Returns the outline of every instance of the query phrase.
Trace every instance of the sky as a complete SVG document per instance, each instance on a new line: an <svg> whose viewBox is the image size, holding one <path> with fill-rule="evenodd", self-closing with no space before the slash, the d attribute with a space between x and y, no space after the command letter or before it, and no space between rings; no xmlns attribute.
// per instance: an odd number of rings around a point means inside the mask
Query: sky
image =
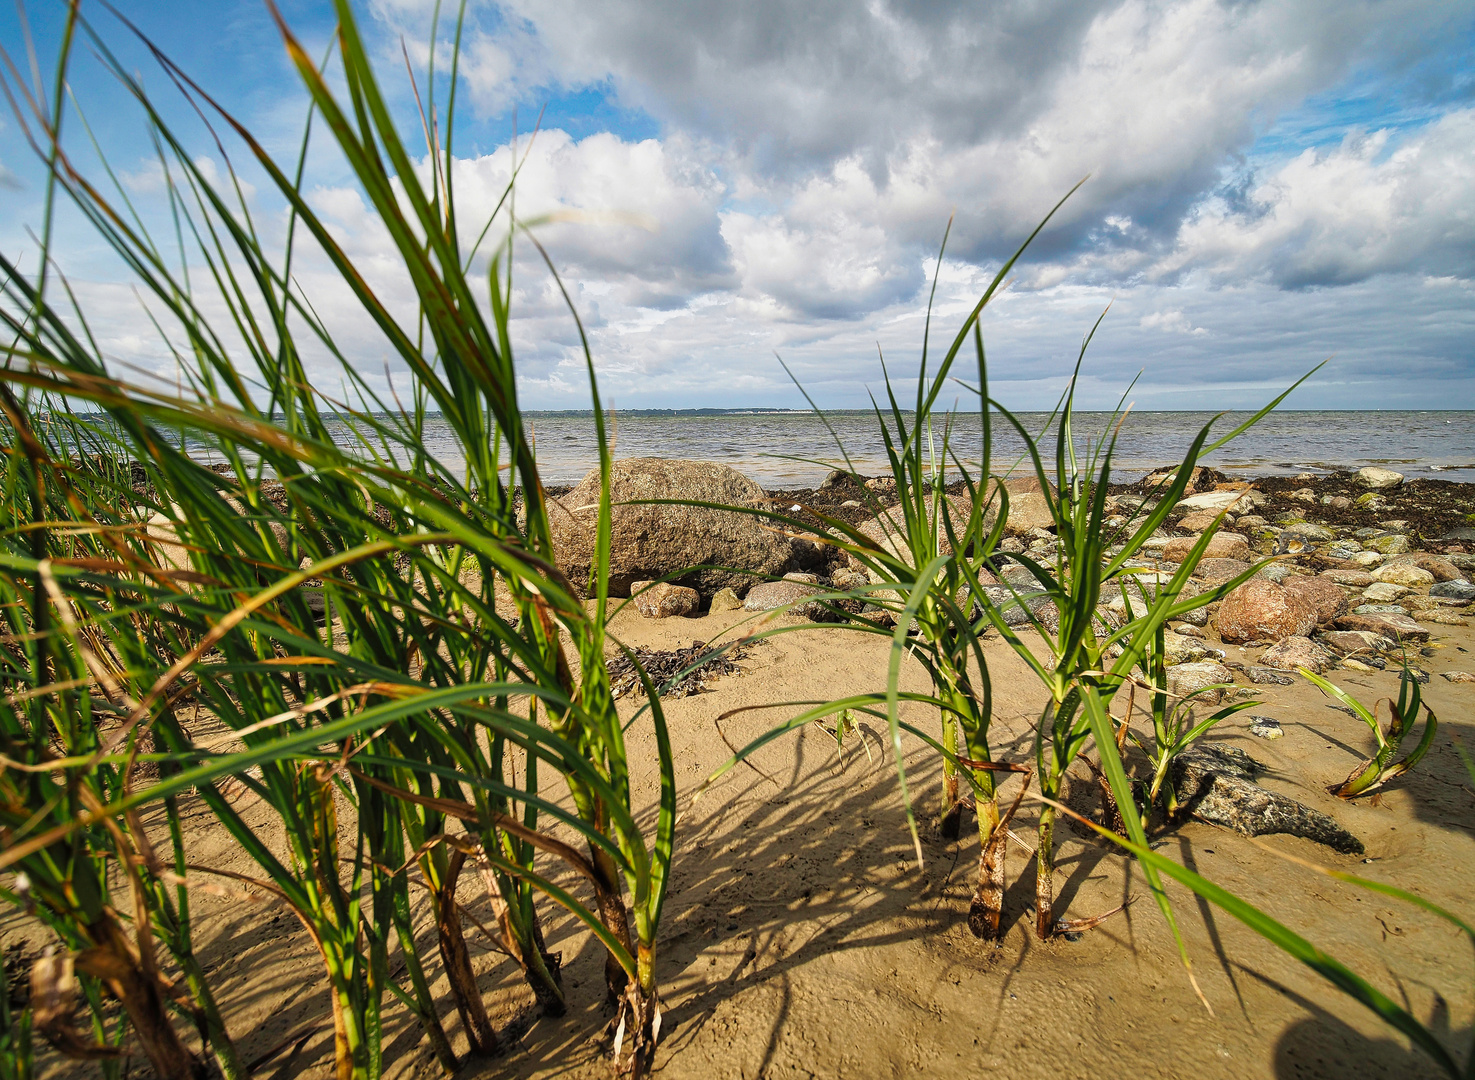
<svg viewBox="0 0 1475 1080"><path fill-rule="evenodd" d="M485 0L469 4L462 40L454 177L463 222L481 221L495 205L520 159L515 208L545 243L587 331L605 401L627 408L803 405L786 367L824 407L865 407L887 370L901 383L917 371L932 290L932 354L945 347L993 276L1062 197L1086 177L1027 250L982 318L993 396L1018 409L1050 406L1074 367L1084 334L1107 311L1082 364L1082 404L1109 407L1141 372L1130 397L1139 409L1257 408L1317 364L1328 361L1286 404L1305 409L1475 409L1475 4L1399 0L904 2L841 0ZM295 163L307 101L261 0L116 0L117 8L285 162ZM92 138L142 217L169 237L163 181L139 108L84 42L72 66L63 141L82 170L105 179ZM124 268L75 212L63 207L54 225L54 255L110 361L170 377L175 329L156 327ZM579 408L590 401L576 326L551 278L525 242L514 261L514 351L526 408ZM242 171L246 201L269 249L285 235L285 204L228 138L217 144L139 41L99 3L81 9L210 175L224 177L225 155ZM355 8L404 133L421 130L406 59L424 96L433 39L441 102L455 21L431 0L372 0ZM383 296L404 296L389 239L321 129L308 152L307 198ZM321 257L308 250L294 263L297 280L369 386L405 388L406 376ZM32 268L43 218L44 172L9 109L0 114L0 252ZM314 57L332 45L331 4L281 0L283 16ZM21 18L6 4L0 16L11 94L33 82ZM56 51L61 2L26 4L38 66L48 72ZM311 358L314 376L336 385L342 378L325 355Z"/></svg>

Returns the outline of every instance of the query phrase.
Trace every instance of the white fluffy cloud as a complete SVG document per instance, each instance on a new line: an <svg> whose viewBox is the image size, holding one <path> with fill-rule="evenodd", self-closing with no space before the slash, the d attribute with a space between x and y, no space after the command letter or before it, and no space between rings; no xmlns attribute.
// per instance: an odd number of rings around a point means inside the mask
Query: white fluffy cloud
<svg viewBox="0 0 1475 1080"><path fill-rule="evenodd" d="M1043 401L1073 361L1080 335L1115 296L1094 363L1105 393L1145 365L1162 405L1187 404L1206 387L1251 397L1335 352L1318 394L1373 405L1424 392L1426 404L1475 406L1469 345L1475 260L1475 111L1432 90L1417 119L1339 121L1335 99L1348 80L1411 70L1475 21L1475 4L1393 0L1101 0L719 2L715 0L501 0L472 6L462 63L466 94L482 118L531 114L549 96L588 92L650 117L656 138L550 130L458 159L453 174L464 242L471 245L520 162L515 209L546 245L588 330L606 387L621 404L768 404L793 400L775 352L833 404L863 404L879 347L903 372L919 348L927 291L945 226L953 225L939 276L937 325L949 331L1001 263L1063 193L1091 174L1036 242L986 322L1001 381ZM583 406L583 353L562 297L524 241L515 270L515 344L532 404ZM325 180L311 197L378 290L399 302L408 295L392 246L355 189ZM326 266L304 252L297 278L373 379L384 352ZM432 0L373 0L385 66L401 67L400 36L423 69ZM1316 132L1261 141L1274 122L1311 101L1324 113ZM449 48L450 20L442 18L437 48Z"/></svg>
<svg viewBox="0 0 1475 1080"><path fill-rule="evenodd" d="M1221 199L1208 199L1183 223L1172 252L1152 268L1160 276L1202 267L1219 282L1263 275L1287 287L1344 284L1382 273L1417 272L1432 275L1475 276L1475 110L1459 110L1446 115L1418 134L1397 140L1388 130L1352 134L1331 151L1306 150L1252 187L1245 208L1232 208Z"/></svg>

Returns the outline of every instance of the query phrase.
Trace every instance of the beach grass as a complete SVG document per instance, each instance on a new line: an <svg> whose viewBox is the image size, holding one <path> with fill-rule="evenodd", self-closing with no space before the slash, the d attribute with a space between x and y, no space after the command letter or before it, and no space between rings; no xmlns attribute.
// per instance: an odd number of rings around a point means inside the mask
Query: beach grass
<svg viewBox="0 0 1475 1080"><path fill-rule="evenodd" d="M125 1024L107 1017L103 990L124 1004L130 1030L160 1077L203 1075L159 989L164 966L186 972L202 1038L223 1076L247 1075L191 950L189 894L216 871L188 864L178 803L198 797L258 867L246 880L288 907L313 938L331 996L338 1076L373 1077L382 1072L383 1011L397 1000L416 1015L444 1068L456 1066L410 925L409 870L418 869L434 900L438 956L473 1054L500 1049L472 972L455 888L468 861L486 874L501 936L547 1015L564 1010L557 960L543 946L539 896L568 908L608 949L607 992L618 1011L621 1071L646 1071L660 1024L654 960L675 826L673 765L658 699L651 708L662 809L648 826L633 813L625 736L604 668L609 499L605 483L590 607L556 567L545 500L518 403L508 315L513 227L490 262L488 316L459 241L450 176L454 97L429 144L424 182L392 121L349 4L340 4L336 55L347 89L335 91L283 22L278 27L314 107L299 153L282 163L165 56L157 59L188 100L239 141L290 209L286 246L273 251L261 240L234 170L217 184L187 152L137 78L112 56L105 37L72 9L59 73L75 38L85 39L140 108L155 140L182 259L208 267L204 280L174 269L117 188L84 177L45 107L18 115L51 169L52 197L68 200L133 272L180 364L179 389L114 375L69 293L6 263L6 503L11 524L4 565L7 693L26 706L7 719L15 766L7 772L6 898L49 923L75 961L33 969L33 986L70 1002L75 969L95 1020L92 1038L71 1029L68 1007L38 1013L36 1030L62 1053L104 1057L112 1071ZM304 197L302 163L315 128L342 152L393 241L417 302L408 324L384 305ZM331 263L385 343L414 373L414 408L393 408L375 397L291 280L295 249L311 244ZM419 450L428 409L450 424L467 471L452 475ZM337 359L355 401L331 400L314 389L302 356L309 345ZM237 806L242 790L272 812L285 849L269 844ZM164 812L174 851L154 850L139 815ZM579 890L554 881L538 856L574 874ZM359 444L346 450L331 435L346 417ZM546 831L553 822L581 837L583 852ZM126 897L105 870L127 867ZM407 986L389 974L397 947ZM130 936L111 911L132 912Z"/></svg>

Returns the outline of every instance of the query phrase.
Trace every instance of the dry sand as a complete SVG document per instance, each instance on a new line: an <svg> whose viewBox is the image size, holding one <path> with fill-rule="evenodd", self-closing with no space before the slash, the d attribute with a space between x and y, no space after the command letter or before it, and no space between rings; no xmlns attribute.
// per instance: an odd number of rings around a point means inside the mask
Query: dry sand
<svg viewBox="0 0 1475 1080"><path fill-rule="evenodd" d="M768 746L690 806L692 791L730 755L715 718L739 706L834 697L883 687L887 640L814 626L756 647L741 676L720 678L709 693L667 702L683 811L657 960L665 1013L656 1074L667 1078L961 1076L999 1069L1011 1077L1434 1077L1434 1066L1366 1011L1244 927L1176 886L1168 886L1211 1014L1195 997L1164 922L1128 859L1064 826L1059 831L1057 909L1075 918L1099 913L1135 896L1136 904L1075 942L1039 943L1032 934L1033 868L1026 850L1011 844L1005 939L999 948L973 939L964 921L976 871L977 835L947 843L926 823L920 869L903 822L896 775L874 721L838 755L833 737L814 725ZM1475 1011L1471 948L1455 929L1427 914L1316 874L1272 854L1276 850L1396 884L1467 915L1475 914L1475 796L1447 735L1458 731L1475 750L1475 685L1447 683L1438 672L1475 669L1471 629L1435 626L1434 651L1420 661L1435 675L1425 693L1445 729L1420 768L1376 796L1345 804L1324 792L1370 750L1371 734L1308 685L1259 687L1265 704L1249 711L1282 720L1286 737L1269 742L1250 736L1242 713L1210 737L1244 748L1271 768L1265 784L1329 813L1366 842L1367 863L1289 836L1253 840L1197 822L1162 837L1163 850L1258 905L1402 1001L1464 1057ZM268 901L197 894L197 941L245 1058L264 1053L305 1022L325 1025L293 1055L278 1054L258 1076L331 1076L329 1005L316 954L294 918ZM549 945L563 954L569 1016L539 1020L513 965L467 927L489 1010L511 1045L505 1055L464 1068L464 1077L607 1077L601 949L570 917L545 904ZM1040 690L1022 664L997 641L988 653L996 691L994 741L1003 757L1028 762ZM668 649L714 638L747 616L737 612L650 622L630 608L615 618L614 631L630 644ZM389 1003L386 1064L390 1076L434 1076L439 1072L405 1011ZM924 823L934 817L941 775L933 759L908 738L909 775ZM199 863L250 873L250 863L217 830L195 837ZM1331 677L1365 701L1396 692L1397 674L1338 671ZM721 725L737 745L796 711L793 707L738 714ZM1095 808L1094 785L1078 765L1068 795L1077 806ZM466 874L460 898L479 919L489 910L477 880ZM631 758L654 759L648 722L631 728ZM423 953L436 976L433 923L420 911ZM437 985L454 1042L466 1047L442 984ZM636 773L643 804L653 801L653 769ZM1014 832L1033 845L1033 814L1024 808ZM6 939L34 935L12 917L3 925ZM247 812L269 836L272 818L260 805ZM1258 651L1229 648L1229 658L1248 660ZM51 1075L79 1074L54 1061Z"/></svg>

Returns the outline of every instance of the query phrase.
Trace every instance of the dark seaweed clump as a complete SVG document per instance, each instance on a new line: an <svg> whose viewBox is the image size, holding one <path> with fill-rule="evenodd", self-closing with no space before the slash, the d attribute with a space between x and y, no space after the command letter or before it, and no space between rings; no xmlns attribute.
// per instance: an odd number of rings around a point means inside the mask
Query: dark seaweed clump
<svg viewBox="0 0 1475 1080"><path fill-rule="evenodd" d="M744 642L710 648L703 641L696 640L685 649L665 650L636 648L632 651L657 690L659 696L680 698L700 693L707 689L707 683L720 676L741 674L743 670L735 661L745 658L760 641ZM608 667L613 695L617 699L633 692L643 695L644 687L627 653L621 653L608 660ZM677 680L683 671L687 673Z"/></svg>

